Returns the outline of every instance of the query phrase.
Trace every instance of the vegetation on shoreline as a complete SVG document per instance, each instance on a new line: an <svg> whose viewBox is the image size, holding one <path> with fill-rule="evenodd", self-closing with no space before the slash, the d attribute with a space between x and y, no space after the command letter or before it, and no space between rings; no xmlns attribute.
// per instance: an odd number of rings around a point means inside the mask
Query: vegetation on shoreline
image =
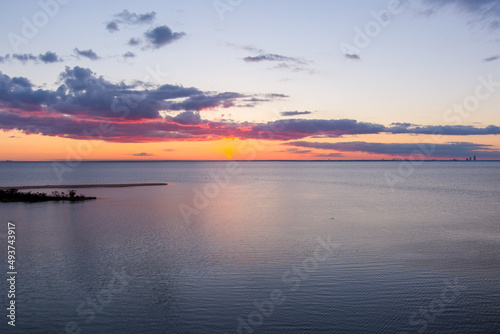
<svg viewBox="0 0 500 334"><path fill-rule="evenodd" d="M19 192L18 189L13 188L6 190L0 190L0 202L33 202L56 201L68 201L72 202L88 200L95 200L97 197L91 197L80 195L76 195L76 190L69 190L68 193L55 191L49 195L45 193L35 192L37 193L27 192Z"/></svg>

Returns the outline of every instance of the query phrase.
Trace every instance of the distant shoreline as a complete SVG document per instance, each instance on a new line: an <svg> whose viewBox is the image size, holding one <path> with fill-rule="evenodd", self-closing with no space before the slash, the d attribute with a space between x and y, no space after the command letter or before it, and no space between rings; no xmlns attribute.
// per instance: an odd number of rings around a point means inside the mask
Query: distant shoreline
<svg viewBox="0 0 500 334"><path fill-rule="evenodd" d="M130 187L153 186L164 186L169 184L167 183L129 183L127 184L90 184L68 185L49 185L27 186L4 186L0 187L0 190L19 189L17 190L36 189L67 189L90 188L117 188Z"/></svg>

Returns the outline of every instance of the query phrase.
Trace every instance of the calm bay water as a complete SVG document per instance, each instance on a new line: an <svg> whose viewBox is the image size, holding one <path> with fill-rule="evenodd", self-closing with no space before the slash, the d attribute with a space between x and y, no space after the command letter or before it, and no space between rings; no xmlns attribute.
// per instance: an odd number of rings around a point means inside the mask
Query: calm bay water
<svg viewBox="0 0 500 334"><path fill-rule="evenodd" d="M15 333L396 333L500 333L500 162L431 162L422 164L403 177L400 162L243 162L232 165L226 162L85 162L59 180L50 163L0 163L0 186L20 185L167 182L168 186L153 187L82 189L79 193L97 196L98 200L79 203L0 203L2 276L7 276L7 221L15 222L17 261L16 328L7 325L7 282L0 284L3 314L0 332ZM391 188L387 175L401 177Z"/></svg>

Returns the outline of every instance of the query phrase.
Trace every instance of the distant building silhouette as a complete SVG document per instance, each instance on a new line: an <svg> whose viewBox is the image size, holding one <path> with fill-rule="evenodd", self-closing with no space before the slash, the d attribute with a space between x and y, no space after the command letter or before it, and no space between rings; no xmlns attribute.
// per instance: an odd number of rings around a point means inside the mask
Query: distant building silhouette
<svg viewBox="0 0 500 334"><path fill-rule="evenodd" d="M476 161L476 156L474 154L473 160Z"/></svg>
<svg viewBox="0 0 500 334"><path fill-rule="evenodd" d="M469 161L469 158L466 158L466 161Z"/></svg>

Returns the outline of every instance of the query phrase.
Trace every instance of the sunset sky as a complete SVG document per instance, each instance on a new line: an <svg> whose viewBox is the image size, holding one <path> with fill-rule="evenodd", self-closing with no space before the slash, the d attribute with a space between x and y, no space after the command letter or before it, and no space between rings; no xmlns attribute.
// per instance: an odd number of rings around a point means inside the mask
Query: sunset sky
<svg viewBox="0 0 500 334"><path fill-rule="evenodd" d="M315 0L254 0L84 1L68 0L0 1L0 160L170 160L241 159L254 160L277 159L461 159L475 155L480 159L500 159L500 0Z"/></svg>

